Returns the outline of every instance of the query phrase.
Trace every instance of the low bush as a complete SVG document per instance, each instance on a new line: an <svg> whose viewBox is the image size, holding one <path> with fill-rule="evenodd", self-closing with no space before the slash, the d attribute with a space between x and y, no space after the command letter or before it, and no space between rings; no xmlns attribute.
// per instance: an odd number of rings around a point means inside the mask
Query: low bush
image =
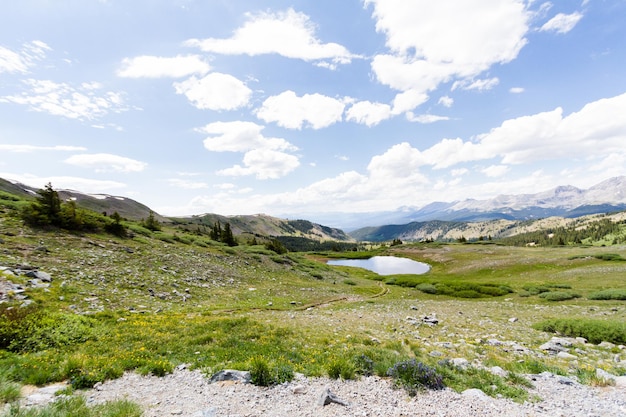
<svg viewBox="0 0 626 417"><path fill-rule="evenodd" d="M271 386L290 381L294 378L294 372L291 366L284 364L272 365L263 357L258 356L250 359L250 365L251 383L258 386Z"/></svg>
<svg viewBox="0 0 626 417"><path fill-rule="evenodd" d="M626 323L622 321L608 321L589 319L569 318L563 319L551 319L540 322L533 325L535 329L551 333L555 333L571 337L582 337L595 344L605 341L617 344L626 344Z"/></svg>
<svg viewBox="0 0 626 417"><path fill-rule="evenodd" d="M0 311L0 348L6 349L13 352L34 352L73 345L96 338L95 320L88 317L71 314L41 311L34 307L23 308L17 307L3 307Z"/></svg>
<svg viewBox="0 0 626 417"><path fill-rule="evenodd" d="M445 388L443 381L443 377L433 368L421 362L418 362L414 359L406 361L399 362L387 371L388 376L392 377L396 386L404 388L410 396L415 396L419 391L427 389L438 390Z"/></svg>
<svg viewBox="0 0 626 417"><path fill-rule="evenodd" d="M593 293L588 296L588 299L593 300L626 300L626 289L609 289Z"/></svg>
<svg viewBox="0 0 626 417"><path fill-rule="evenodd" d="M580 298L580 295L578 294L562 291L553 291L549 292L544 292L538 296L548 301L564 301L573 299Z"/></svg>
<svg viewBox="0 0 626 417"><path fill-rule="evenodd" d="M422 283L416 286L416 288L420 291L427 294L437 294L437 288L431 283Z"/></svg>
<svg viewBox="0 0 626 417"><path fill-rule="evenodd" d="M329 377L333 379L338 379L349 380L355 378L356 374L355 366L349 361L343 358L335 358L328 363L326 367L327 372Z"/></svg>

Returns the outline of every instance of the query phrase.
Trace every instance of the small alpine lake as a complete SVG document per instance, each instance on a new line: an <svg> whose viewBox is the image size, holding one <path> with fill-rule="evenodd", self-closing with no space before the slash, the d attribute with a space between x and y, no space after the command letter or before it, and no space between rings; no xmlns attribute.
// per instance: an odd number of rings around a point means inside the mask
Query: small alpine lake
<svg viewBox="0 0 626 417"><path fill-rule="evenodd" d="M410 259L393 256L376 256L366 259L349 259L331 260L327 261L327 265L359 267L372 271L380 275L411 274L422 274L426 273L431 269L428 264L416 261Z"/></svg>

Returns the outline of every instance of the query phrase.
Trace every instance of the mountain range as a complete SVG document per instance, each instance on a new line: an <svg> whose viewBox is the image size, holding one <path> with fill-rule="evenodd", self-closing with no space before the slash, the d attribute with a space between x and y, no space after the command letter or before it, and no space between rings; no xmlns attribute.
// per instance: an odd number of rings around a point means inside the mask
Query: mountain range
<svg viewBox="0 0 626 417"><path fill-rule="evenodd" d="M234 233L259 234L265 236L287 236L304 237L316 240L333 240L342 241L361 240L382 241L397 238L409 240L433 239L453 239L462 234L467 238L482 236L503 236L509 233L523 221L535 220L537 225L547 225L538 219L554 218L573 219L592 214L617 212L626 210L626 175L609 179L587 189L580 189L570 185L561 186L534 194L507 194L484 200L470 199L452 202L434 202L420 208L403 208L395 211L368 213L319 213L300 217L314 220L288 220L265 215L224 216L215 214L183 217L167 217L153 213L159 221L195 226L210 226L216 222L230 222ZM111 214L115 211L125 218L133 220L145 219L153 211L147 206L129 198L102 194L87 194L71 190L57 190L63 200L74 200L79 206L95 211ZM21 184L0 179L0 191L31 197L35 196L37 189ZM321 226L330 223L333 227ZM348 235L342 230L351 230Z"/></svg>
<svg viewBox="0 0 626 417"><path fill-rule="evenodd" d="M556 216L568 218L574 218L586 215L626 210L626 175L609 179L587 189L580 189L571 185L559 186L552 189L533 194L507 194L484 200L472 199L449 202L434 202L420 208L404 207L394 211L363 213L336 213L312 214L311 218L315 221L352 231L364 227L407 224L412 222L443 221L466 222L476 222L492 220L530 220Z"/></svg>

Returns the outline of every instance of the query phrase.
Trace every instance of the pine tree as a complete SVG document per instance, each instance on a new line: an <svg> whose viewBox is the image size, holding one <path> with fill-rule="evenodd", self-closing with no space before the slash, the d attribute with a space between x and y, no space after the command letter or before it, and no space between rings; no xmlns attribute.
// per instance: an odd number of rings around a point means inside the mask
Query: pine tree
<svg viewBox="0 0 626 417"><path fill-rule="evenodd" d="M226 223L222 232L221 236L220 241L228 245L229 246L237 246L238 244L234 237L230 224L231 223Z"/></svg>

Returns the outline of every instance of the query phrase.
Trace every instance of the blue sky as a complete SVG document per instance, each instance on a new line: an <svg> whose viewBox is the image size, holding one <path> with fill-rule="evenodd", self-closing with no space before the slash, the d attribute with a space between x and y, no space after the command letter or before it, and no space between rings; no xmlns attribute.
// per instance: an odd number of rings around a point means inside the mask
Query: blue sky
<svg viewBox="0 0 626 417"><path fill-rule="evenodd" d="M431 1L379 0L253 0L24 0L3 3L0 15L0 177L42 188L49 181L54 187L131 197L166 215L263 213L314 219L314 213L383 211L406 207L420 207L431 202L489 198L502 194L532 193L567 184L585 188L626 171L626 0L589 0L548 2L512 0Z"/></svg>

